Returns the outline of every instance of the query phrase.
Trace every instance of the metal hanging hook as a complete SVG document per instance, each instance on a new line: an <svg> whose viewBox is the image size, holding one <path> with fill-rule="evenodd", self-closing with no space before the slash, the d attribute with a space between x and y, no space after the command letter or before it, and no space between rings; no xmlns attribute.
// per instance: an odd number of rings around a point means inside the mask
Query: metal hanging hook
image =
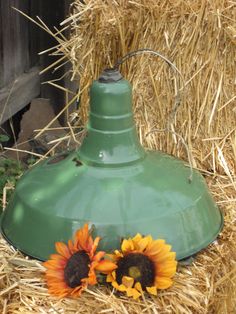
<svg viewBox="0 0 236 314"><path fill-rule="evenodd" d="M179 69L167 58L160 53L151 49L147 48L142 48L144 49L139 49L128 53L116 62L114 66L114 69L118 69L118 67L130 58L138 55L146 53L151 54L155 56L157 56L164 60L175 72L177 72L181 79L183 83L183 87L181 88L177 88L177 90L175 98L175 103L171 112L169 119L167 128L163 129L164 130L154 129L147 133L147 136L152 133L155 132L166 132L164 131L170 132L179 138L183 144L186 150L190 167L190 171L189 182L193 181L192 180L193 174L193 168L189 150L187 145L185 141L182 136L176 133L171 126L172 122L174 119L178 108L179 108L181 100L180 94L180 90L183 90L185 86L185 81Z"/></svg>
<svg viewBox="0 0 236 314"><path fill-rule="evenodd" d="M118 68L119 66L120 65L130 58L134 56L139 55L145 53L147 53L152 54L161 58L178 73L183 81L184 83L184 81L183 77L181 73L175 65L168 59L160 53L151 49L147 48L142 48L128 53L123 57L116 62L114 66L114 68Z"/></svg>
<svg viewBox="0 0 236 314"><path fill-rule="evenodd" d="M138 55L146 53L151 54L155 56L157 56L164 60L175 72L177 72L181 79L183 83L183 87L180 89L181 88L177 88L177 92L175 98L175 104L172 110L170 117L171 119L169 120L173 120L175 116L177 110L180 104L181 100L180 94L180 90L184 90L183 89L185 85L185 81L179 69L167 58L160 53L149 48L142 48L144 49L139 49L128 53L116 62L114 66L114 69L116 69L122 64L130 58Z"/></svg>

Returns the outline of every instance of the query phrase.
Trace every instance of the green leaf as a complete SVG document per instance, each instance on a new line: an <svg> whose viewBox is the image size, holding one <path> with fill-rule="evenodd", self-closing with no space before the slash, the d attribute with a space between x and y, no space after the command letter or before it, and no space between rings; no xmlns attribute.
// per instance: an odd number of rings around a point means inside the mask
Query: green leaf
<svg viewBox="0 0 236 314"><path fill-rule="evenodd" d="M11 138L9 136L4 134L0 134L0 142L6 142Z"/></svg>

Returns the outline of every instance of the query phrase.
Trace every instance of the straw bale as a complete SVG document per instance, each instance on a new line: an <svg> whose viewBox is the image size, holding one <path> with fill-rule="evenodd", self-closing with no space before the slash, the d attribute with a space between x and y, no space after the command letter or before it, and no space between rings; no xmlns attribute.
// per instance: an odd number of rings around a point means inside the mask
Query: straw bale
<svg viewBox="0 0 236 314"><path fill-rule="evenodd" d="M154 149L159 149L186 159L187 153L179 138L170 133L153 133L146 135L153 129L165 129L174 103L177 86L181 90L182 102L174 121L173 130L182 136L188 146L193 165L213 172L235 174L236 158L236 131L235 127L236 113L235 78L236 77L235 50L236 14L235 3L225 0L166 1L148 0L127 1L123 0L99 0L79 1L72 3L71 14L64 22L62 26L67 25L71 28L71 38L61 42L60 46L55 53L62 52L68 57L72 64L72 79L80 78L81 107L80 114L83 118L84 124L87 120L88 102L89 102L88 91L93 79L97 78L104 68L114 65L116 61L130 51L142 48L149 48L160 52L175 64L181 72L185 80L185 84L181 83L179 79L168 66L160 59L146 54L129 59L121 68L122 73L126 79L130 80L133 86L133 103L137 128L144 146Z"/></svg>
<svg viewBox="0 0 236 314"><path fill-rule="evenodd" d="M146 54L129 59L121 67L121 73L133 84L133 105L137 130L143 145L148 148L161 150L189 161L204 174L214 198L223 211L225 222L224 229L215 242L196 256L192 265L179 265L174 286L167 290L159 292L158 297L145 297L141 303L119 296L108 287L95 288L86 292L78 300L66 299L58 299L48 296L45 284L42 278L43 270L41 263L27 259L7 245L3 238L0 242L0 310L4 313L161 313L227 313L235 313L236 303L236 182L235 178L236 160L236 106L235 83L236 74L235 59L236 5L234 1L220 0L163 0L75 0L71 7L70 15L62 24L63 30L70 29L70 38L65 38L60 31L56 33L49 30L40 20L38 24L58 40L58 46L48 51L52 54L62 56L61 61L51 67L57 67L65 62L65 57L72 63L71 78L79 81L79 94L66 105L66 109L75 98L80 98L80 108L78 113L84 125L87 121L89 98L89 86L99 75L104 68L114 65L116 61L129 52L141 48L149 48L160 52L173 62L181 72L184 78L184 84L180 79L161 59ZM172 120L171 115L178 87L180 89L182 102Z"/></svg>

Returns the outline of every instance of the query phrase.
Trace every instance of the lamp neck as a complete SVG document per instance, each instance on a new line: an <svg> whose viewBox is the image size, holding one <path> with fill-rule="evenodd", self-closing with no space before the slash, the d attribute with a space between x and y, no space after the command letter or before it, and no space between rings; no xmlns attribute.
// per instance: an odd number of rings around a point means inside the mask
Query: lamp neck
<svg viewBox="0 0 236 314"><path fill-rule="evenodd" d="M117 70L110 69L103 72L98 81L94 81L91 87L90 94L90 109L89 120L87 126L87 135L82 144L78 153L81 160L88 163L100 166L112 166L136 162L145 157L145 152L138 139L132 112L132 97L131 86L128 81L124 80L121 75Z"/></svg>

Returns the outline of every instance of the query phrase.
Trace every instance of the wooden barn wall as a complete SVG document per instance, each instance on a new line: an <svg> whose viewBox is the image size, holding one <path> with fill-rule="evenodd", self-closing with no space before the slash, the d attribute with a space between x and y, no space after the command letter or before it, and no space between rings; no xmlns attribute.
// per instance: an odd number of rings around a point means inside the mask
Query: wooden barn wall
<svg viewBox="0 0 236 314"><path fill-rule="evenodd" d="M0 88L10 83L16 77L21 74L25 71L29 70L29 59L28 40L29 36L28 31L28 26L29 22L21 17L18 13L11 8L11 5L17 7L21 10L28 13L29 11L29 1L21 1L19 0L7 1L1 0L0 19L1 26L0 31L0 48L1 52L0 63Z"/></svg>
<svg viewBox="0 0 236 314"><path fill-rule="evenodd" d="M64 103L64 96L61 91L57 90L53 87L41 85L41 82L60 77L61 73L55 73L49 72L42 76L39 76L40 69L45 67L54 61L54 57L46 56L39 57L38 52L53 46L55 43L49 35L13 9L12 7L17 8L34 18L38 15L49 27L58 26L67 14L70 0L52 0L48 1L42 0L0 0L0 125L25 106L30 103L32 99L39 96L49 98L56 111L60 111ZM62 86L66 82L61 82Z"/></svg>

